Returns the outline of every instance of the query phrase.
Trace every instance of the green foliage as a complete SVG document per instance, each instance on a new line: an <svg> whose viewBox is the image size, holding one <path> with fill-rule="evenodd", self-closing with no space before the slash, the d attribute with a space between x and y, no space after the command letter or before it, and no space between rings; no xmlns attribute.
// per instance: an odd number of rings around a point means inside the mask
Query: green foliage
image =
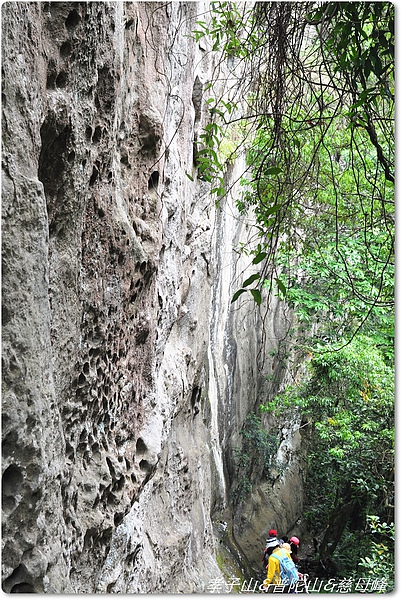
<svg viewBox="0 0 401 600"><path fill-rule="evenodd" d="M373 146L377 152L377 158L383 169L386 179L394 183L393 169L394 165L394 146L378 138L378 123L385 113L391 118L394 108L394 5L390 3L374 2L359 3L351 2L336 3L336 2L312 12L308 18L324 31L330 22L329 36L324 35L324 48L331 59L333 71L341 73L352 98L352 103L349 107L349 116L353 127L361 127L365 129Z"/></svg>
<svg viewBox="0 0 401 600"><path fill-rule="evenodd" d="M233 161L238 147L237 139L241 134L239 122L229 123L238 107L237 103L224 94L219 97L210 96L206 101L209 113L208 123L203 129L196 143L196 163L199 178L212 184L211 194L216 194L218 202L226 193L224 178L224 172L227 164ZM200 20L196 23L198 28L193 31L193 37L197 42L205 37L212 42L212 51L218 51L227 56L241 56L245 50L240 40L240 32L244 15L240 13L235 4L227 2L217 2L212 4L208 21ZM214 82L212 81L205 87L205 92L213 90ZM246 13L251 13L249 8ZM187 174L190 179L193 178Z"/></svg>
<svg viewBox="0 0 401 600"><path fill-rule="evenodd" d="M353 585L348 592L360 593L364 592L389 593L394 590L394 569L395 565L394 546L394 524L381 523L379 516L367 515L365 520L361 525L361 529L357 531L351 531L348 527L345 529L341 545L333 554L332 558L337 566L336 579L352 580Z"/></svg>
<svg viewBox="0 0 401 600"><path fill-rule="evenodd" d="M370 332L374 327L391 361L394 357L394 329L392 309L394 304L394 222L387 210L392 203L393 191L384 174L378 172L368 135L362 131L355 133L346 121L340 126L334 120L325 130L326 139L323 144L321 128L303 131L302 155L297 149L291 162L298 173L307 172L308 176L295 193L293 183L296 173L287 172L273 177L264 168L265 157L259 148L265 148L272 134L267 127L260 129L248 154L248 161L257 175L254 180L248 181L241 208L253 206L259 229L258 253L271 265L274 252L274 266L283 273L279 277L267 269L260 273L260 280L269 291L275 279L282 295L296 311L302 324L320 323L319 335L330 342L360 330ZM351 156L349 150L358 138L358 154Z"/></svg>
<svg viewBox="0 0 401 600"><path fill-rule="evenodd" d="M319 321L319 335L330 342L338 338L350 339L359 331L371 334L373 328L389 359L393 361L394 251L394 6L390 3L373 2L285 3L263 2L257 4L213 2L208 21L200 22L195 38L206 36L212 41L212 49L240 65L237 98L246 104L245 112L240 115L240 102L215 99L210 101L213 118L219 117L226 124L231 121L242 121L243 144L247 149L247 174L243 177L244 195L237 202L242 213L252 210L256 217L255 248L245 250L254 264L260 265L259 278L235 291L233 303L248 291L259 305L263 295L275 294L289 302L306 326ZM200 170L218 181L213 189L220 197L224 192L218 148L222 139L208 139L209 131L205 138Z"/></svg>
<svg viewBox="0 0 401 600"><path fill-rule="evenodd" d="M193 31L194 39L198 41L206 36L211 40L212 46L212 51L219 51L228 56L235 56L242 59L248 55L249 49L241 43L241 38L244 25L248 19L252 19L252 5L246 6L242 12L238 4L231 2L213 2L208 22L199 20L196 24L200 28Z"/></svg>
<svg viewBox="0 0 401 600"><path fill-rule="evenodd" d="M237 474L237 484L234 486L231 497L234 504L244 501L247 495L252 491L253 483L257 480L271 477L273 471L281 472L284 466L278 464L275 457L279 446L279 441L277 435L273 432L265 430L262 425L261 418L251 412L247 417L245 421L241 432L242 442L241 448L234 448Z"/></svg>
<svg viewBox="0 0 401 600"><path fill-rule="evenodd" d="M228 125L226 117L230 115L236 108L236 104L227 100L210 98L206 102L208 106L209 114L208 122L203 129L195 143L195 161L199 178L212 184L210 193L217 196L218 201L226 194L224 174L228 164L232 163L236 155L238 146L237 139L240 134L240 126L237 124ZM187 173L187 177L192 181L193 177Z"/></svg>
<svg viewBox="0 0 401 600"><path fill-rule="evenodd" d="M324 529L330 512L350 499L357 499L360 515L367 511L389 518L394 493L394 374L371 338L360 335L337 352L324 351L313 356L309 364L309 377L304 383L289 388L263 409L272 412L288 411L288 407L295 406L301 410L305 422L309 424L311 440L307 460L307 515L312 526Z"/></svg>
<svg viewBox="0 0 401 600"><path fill-rule="evenodd" d="M367 578L378 579L386 579L388 583L386 592L393 591L395 583L395 557L394 553L395 533L394 523L388 524L384 522L382 524L378 516L368 516L368 522L371 532L372 541L371 542L370 555L362 557L358 565L362 568L363 576Z"/></svg>

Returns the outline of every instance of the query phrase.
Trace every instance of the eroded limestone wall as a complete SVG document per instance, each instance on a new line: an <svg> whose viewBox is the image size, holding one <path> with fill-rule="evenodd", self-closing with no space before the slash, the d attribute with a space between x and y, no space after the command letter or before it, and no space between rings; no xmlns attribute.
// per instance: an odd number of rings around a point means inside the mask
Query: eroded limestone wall
<svg viewBox="0 0 401 600"><path fill-rule="evenodd" d="M230 461L246 413L258 403L262 376L257 367L261 320L252 302L233 313L230 303L235 277L247 265L238 263L231 249L246 232L235 211L235 197L230 197L217 211L207 184L197 178L192 141L207 117L203 90L217 60L204 40L198 45L189 34L208 4L193 2L15 2L2 5L3 95L2 249L3 253L3 588L6 592L83 593L203 592L211 578L221 575L215 558L216 518L233 518L229 511Z"/></svg>

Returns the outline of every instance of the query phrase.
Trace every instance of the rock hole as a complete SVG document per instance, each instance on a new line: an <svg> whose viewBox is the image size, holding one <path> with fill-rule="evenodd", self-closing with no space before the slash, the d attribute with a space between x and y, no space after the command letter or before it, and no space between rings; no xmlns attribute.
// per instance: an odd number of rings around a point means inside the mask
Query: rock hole
<svg viewBox="0 0 401 600"><path fill-rule="evenodd" d="M15 496L20 489L23 483L23 475L21 469L16 465L10 465L5 471L2 478L2 492L4 496Z"/></svg>
<svg viewBox="0 0 401 600"><path fill-rule="evenodd" d="M35 591L32 585L27 583L22 582L22 583L15 584L12 588L10 593L35 593Z"/></svg>
<svg viewBox="0 0 401 600"><path fill-rule="evenodd" d="M127 166L130 166L129 159L128 155L124 152L122 155L121 153L120 162L123 164Z"/></svg>
<svg viewBox="0 0 401 600"><path fill-rule="evenodd" d="M48 73L47 78L46 85L47 89L54 89L56 84L56 73L53 71L52 71Z"/></svg>
<svg viewBox="0 0 401 600"><path fill-rule="evenodd" d="M68 443L66 445L66 452L67 458L68 458L73 461L74 459L75 452L73 447Z"/></svg>
<svg viewBox="0 0 401 600"><path fill-rule="evenodd" d="M58 75L55 82L57 88L65 88L67 84L68 78L67 73L63 71L61 71Z"/></svg>
<svg viewBox="0 0 401 600"><path fill-rule="evenodd" d="M201 388L200 388L197 386L195 386L192 391L191 400L191 406L194 407L195 403L200 400L199 399L201 394Z"/></svg>
<svg viewBox="0 0 401 600"><path fill-rule="evenodd" d="M10 321L11 317L10 312L7 307L3 304L2 307L2 323L3 327Z"/></svg>
<svg viewBox="0 0 401 600"><path fill-rule="evenodd" d="M96 126L95 130L93 134L92 141L94 143L98 143L101 139L102 133L102 129L100 126Z"/></svg>
<svg viewBox="0 0 401 600"><path fill-rule="evenodd" d="M74 8L69 14L65 22L65 25L68 30L70 30L76 27L79 23L81 19L81 18L77 11Z"/></svg>
<svg viewBox="0 0 401 600"><path fill-rule="evenodd" d="M110 504L117 504L118 502L117 496L114 493L110 492L107 496L107 503Z"/></svg>
<svg viewBox="0 0 401 600"><path fill-rule="evenodd" d="M96 535L96 533L97 533L95 528L91 528L87 530L84 537L84 548L89 548L93 546L93 539Z"/></svg>
<svg viewBox="0 0 401 600"><path fill-rule="evenodd" d="M151 465L146 459L142 459L139 464L140 469L145 472L147 472L151 470Z"/></svg>
<svg viewBox="0 0 401 600"><path fill-rule="evenodd" d="M89 181L89 186L92 187L96 181L98 177L99 173L95 165L93 168L92 174Z"/></svg>
<svg viewBox="0 0 401 600"><path fill-rule="evenodd" d="M116 513L114 517L114 524L116 528L122 521L123 519L123 513Z"/></svg>
<svg viewBox="0 0 401 600"><path fill-rule="evenodd" d="M144 455L148 449L144 441L141 437L139 437L136 444L136 454L139 455Z"/></svg>
<svg viewBox="0 0 401 600"><path fill-rule="evenodd" d="M115 470L111 461L108 456L107 458L106 456L106 460L111 476L114 478L116 474Z"/></svg>
<svg viewBox="0 0 401 600"><path fill-rule="evenodd" d="M67 58L70 54L72 50L72 47L69 41L64 41L60 48L60 54L63 58Z"/></svg>
<svg viewBox="0 0 401 600"><path fill-rule="evenodd" d="M157 190L158 185L159 181L159 173L158 171L154 171L151 175L148 181L148 191Z"/></svg>
<svg viewBox="0 0 401 600"><path fill-rule="evenodd" d="M65 161L66 149L70 134L70 130L68 126L64 126L56 121L53 114L49 114L42 125L40 131L42 145L39 158L38 177L43 184L46 196L54 198L62 184L62 179L66 164Z"/></svg>

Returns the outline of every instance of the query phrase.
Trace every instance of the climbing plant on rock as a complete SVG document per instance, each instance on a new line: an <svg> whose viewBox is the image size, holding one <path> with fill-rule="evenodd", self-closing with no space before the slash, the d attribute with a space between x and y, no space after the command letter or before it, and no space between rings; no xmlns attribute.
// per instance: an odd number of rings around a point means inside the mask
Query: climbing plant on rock
<svg viewBox="0 0 401 600"><path fill-rule="evenodd" d="M253 484L261 478L268 479L271 477L273 472L282 471L285 467L277 461L276 456L279 445L279 439L276 431L267 431L263 426L260 417L254 413L250 413L245 420L241 433L242 442L240 447L234 449L236 469L236 483L231 494L231 499L234 505L244 501L248 495L252 490Z"/></svg>

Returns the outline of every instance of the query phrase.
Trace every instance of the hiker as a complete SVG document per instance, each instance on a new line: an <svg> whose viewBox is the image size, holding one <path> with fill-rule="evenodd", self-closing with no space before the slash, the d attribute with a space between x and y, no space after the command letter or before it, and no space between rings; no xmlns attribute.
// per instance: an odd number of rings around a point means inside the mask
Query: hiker
<svg viewBox="0 0 401 600"><path fill-rule="evenodd" d="M290 553L284 548L280 546L276 539L276 544L272 541L271 545L266 549L269 556L267 571L267 576L263 583L266 590L268 592L272 584L274 593L276 585L284 586L282 592L287 593L294 589L294 585L298 582L298 573L296 568L291 559ZM290 577L291 578L283 581L283 574L284 572L286 577ZM287 568L288 565L293 565L288 572ZM284 566L286 563L287 567Z"/></svg>
<svg viewBox="0 0 401 600"><path fill-rule="evenodd" d="M277 531L273 529L271 529L268 533L269 537L266 540L266 544L263 556L263 564L264 568L267 568L269 556L268 549L273 547L277 545L280 546L279 542L277 539Z"/></svg>
<svg viewBox="0 0 401 600"><path fill-rule="evenodd" d="M293 561L296 565L299 563L299 559L297 555L300 543L299 539L295 536L292 536L289 541L291 552L291 557Z"/></svg>
<svg viewBox="0 0 401 600"><path fill-rule="evenodd" d="M266 543L266 553L268 558L266 579L264 580L264 584L266 587L270 584L275 583L281 583L280 572L280 564L278 560L273 554L280 551L280 546L278 543L277 539L272 539L270 544Z"/></svg>

